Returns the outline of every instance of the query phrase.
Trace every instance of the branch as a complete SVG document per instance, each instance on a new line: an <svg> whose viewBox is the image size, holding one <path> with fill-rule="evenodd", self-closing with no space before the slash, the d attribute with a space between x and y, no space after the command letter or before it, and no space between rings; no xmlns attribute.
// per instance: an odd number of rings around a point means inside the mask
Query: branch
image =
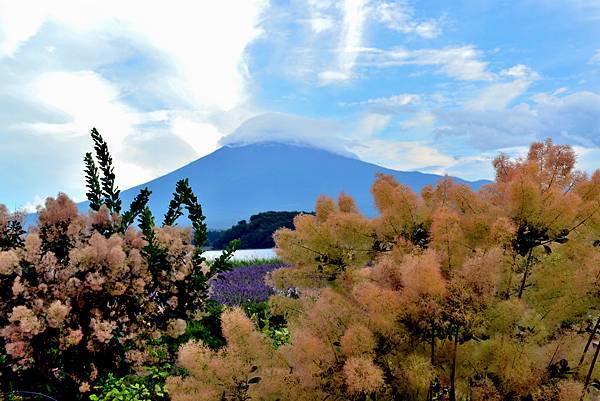
<svg viewBox="0 0 600 401"><path fill-rule="evenodd" d="M103 175L100 179L102 186L102 193L104 197L103 201L107 206L111 212L119 214L121 210L120 190L116 187L114 169L112 163L112 157L108 150L108 146L96 128L92 128L91 135L94 142L94 147L98 163Z"/></svg>

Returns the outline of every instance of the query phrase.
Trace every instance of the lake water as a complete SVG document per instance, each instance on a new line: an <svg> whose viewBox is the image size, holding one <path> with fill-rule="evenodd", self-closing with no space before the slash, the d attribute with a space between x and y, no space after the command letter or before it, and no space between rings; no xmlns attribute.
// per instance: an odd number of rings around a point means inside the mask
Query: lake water
<svg viewBox="0 0 600 401"><path fill-rule="evenodd" d="M273 248L267 249L261 249L241 250L237 250L234 254L232 259L242 261L258 259L269 259L276 258L277 256ZM209 251L206 251L202 254L209 260L215 259L222 254L222 250L213 250Z"/></svg>

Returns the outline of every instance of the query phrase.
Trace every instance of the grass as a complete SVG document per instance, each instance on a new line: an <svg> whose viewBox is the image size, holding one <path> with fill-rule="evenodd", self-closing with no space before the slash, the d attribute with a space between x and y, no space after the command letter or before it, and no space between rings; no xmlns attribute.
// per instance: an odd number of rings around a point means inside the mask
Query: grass
<svg viewBox="0 0 600 401"><path fill-rule="evenodd" d="M278 258L256 258L258 259L242 260L234 260L229 262L232 268L237 268L247 266L262 265L266 265L281 264L282 260Z"/></svg>

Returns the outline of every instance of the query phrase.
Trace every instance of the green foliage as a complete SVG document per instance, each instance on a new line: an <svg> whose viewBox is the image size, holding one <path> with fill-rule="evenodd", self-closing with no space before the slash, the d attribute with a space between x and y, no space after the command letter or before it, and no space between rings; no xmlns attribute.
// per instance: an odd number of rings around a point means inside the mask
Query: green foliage
<svg viewBox="0 0 600 401"><path fill-rule="evenodd" d="M154 218L150 209L146 206L140 214L139 217L139 227L143 234L147 244L143 249L144 256L148 262L149 270L152 272L156 272L162 268L160 267L164 264L165 250L160 245L157 240L154 230L155 225Z"/></svg>
<svg viewBox="0 0 600 401"><path fill-rule="evenodd" d="M24 246L23 236L25 232L20 221L16 217L7 222L6 227L0 227L0 251L2 251L14 248L20 248Z"/></svg>
<svg viewBox="0 0 600 401"><path fill-rule="evenodd" d="M229 395L225 394L223 396L233 401L244 401L253 399L248 395L248 393L251 385L257 384L261 382L262 378L258 376L255 376L243 381L239 384L237 389ZM249 373L251 374L255 373L258 368L257 366L251 366Z"/></svg>
<svg viewBox="0 0 600 401"><path fill-rule="evenodd" d="M165 386L165 380L169 376L172 369L171 365L167 364L160 367L148 367L146 375L131 375L120 378L115 377L113 374L109 374L103 384L94 387L94 392L89 397L89 401L153 401L168 400L168 395Z"/></svg>
<svg viewBox="0 0 600 401"><path fill-rule="evenodd" d="M147 209L147 206L151 192L146 186L145 188L141 189L139 194L135 197L130 206L129 210L122 214L121 219L121 224L120 231L124 232L128 226L132 224L135 219Z"/></svg>
<svg viewBox="0 0 600 401"><path fill-rule="evenodd" d="M256 258L258 259L240 260L228 260L228 264L231 269L248 266L261 265L275 265L282 264L282 260L278 258Z"/></svg>
<svg viewBox="0 0 600 401"><path fill-rule="evenodd" d="M265 325L261 330L262 333L267 335L272 340L273 344L273 348L276 349L283 345L288 344L290 339L290 333L288 327L279 327L279 328L268 326L270 325Z"/></svg>
<svg viewBox="0 0 600 401"><path fill-rule="evenodd" d="M119 214L121 210L120 192L115 185L115 178L114 169L112 165L112 157L109 152L107 144L97 130L93 127L91 134L98 163L102 172L102 177L99 176L99 172L91 152L86 153L84 159L85 167L84 171L85 175L86 185L88 191L86 195L88 199L90 208L95 211L99 211L104 204L111 213ZM144 210L148 203L151 191L144 187L134 199L130 206L129 210L123 213L118 227L112 227L108 230L101 227L95 227L109 237L114 232L124 232Z"/></svg>
<svg viewBox="0 0 600 401"><path fill-rule="evenodd" d="M201 342L212 349L219 349L225 345L225 341L222 333L220 320L222 312L222 306L211 300L207 300L205 306L204 317L199 320L192 320L187 322L185 335L180 338L178 342L181 343L191 340L196 340Z"/></svg>
<svg viewBox="0 0 600 401"><path fill-rule="evenodd" d="M287 326L287 323L284 317L279 315L272 315L267 302L254 303L256 302L246 304L243 309L248 316L254 323L258 331L264 334L271 339L273 348L276 349L283 345L288 344L290 340L290 332Z"/></svg>
<svg viewBox="0 0 600 401"><path fill-rule="evenodd" d="M98 170L95 163L91 152L87 152L84 158L85 168L84 172L85 174L86 186L88 190L86 195L90 203L90 208L95 211L98 211L103 203L102 194L102 190L99 179Z"/></svg>
<svg viewBox="0 0 600 401"><path fill-rule="evenodd" d="M218 259L211 263L208 271L201 270L200 266L206 265L206 260L203 254L203 246L207 239L207 228L204 221L205 217L196 196L190 187L188 179L184 179L178 181L167 211L164 217L163 226L172 226L176 224L176 220L183 215L183 207L184 205L188 213L188 217L192 225L194 250L192 261L195 268L192 272L190 279L193 290L186 302L199 308L201 307L200 303L206 300L208 292L208 279L218 272L229 269L228 262L239 245L239 241L231 241L228 245L226 249Z"/></svg>
<svg viewBox="0 0 600 401"><path fill-rule="evenodd" d="M225 271L229 270L233 267L230 262L233 255L238 248L241 240L233 240L228 243L226 247L223 251L221 255L210 264L210 270L215 274L221 271Z"/></svg>
<svg viewBox="0 0 600 401"><path fill-rule="evenodd" d="M120 191L115 184L115 177L112 157L108 150L108 146L96 128L92 128L91 134L94 144L94 148L99 168L102 172L102 176L99 180L101 184L101 189L102 203L105 204L112 213L120 213L121 209ZM88 184L89 193L88 198L93 205L98 205L100 196L98 182L98 172L93 164L88 163L91 159L91 154L87 153L85 158L86 166L86 180Z"/></svg>
<svg viewBox="0 0 600 401"><path fill-rule="evenodd" d="M293 228L293 219L299 214L309 214L305 212L289 211L269 211L252 215L249 222L242 220L227 230L223 231L208 244L216 249L221 249L227 245L231 240L240 239L240 244L239 249L257 249L270 248L274 247L273 233L280 228Z"/></svg>
<svg viewBox="0 0 600 401"><path fill-rule="evenodd" d="M207 228L204 222L205 218L202 212L202 208L198 202L197 198L190 187L188 178L177 181L175 192L173 194L173 198L170 202L169 207L164 217L163 226L174 226L177 219L183 215L183 206L185 206L188 212L188 218L192 224L193 234L193 241L196 247L194 254L194 262L198 265L206 260L202 256L202 247L207 238Z"/></svg>
<svg viewBox="0 0 600 401"><path fill-rule="evenodd" d="M209 229L208 231L207 229L207 239L203 245L208 249L214 249L214 244L221 236L224 231L225 230L213 230Z"/></svg>

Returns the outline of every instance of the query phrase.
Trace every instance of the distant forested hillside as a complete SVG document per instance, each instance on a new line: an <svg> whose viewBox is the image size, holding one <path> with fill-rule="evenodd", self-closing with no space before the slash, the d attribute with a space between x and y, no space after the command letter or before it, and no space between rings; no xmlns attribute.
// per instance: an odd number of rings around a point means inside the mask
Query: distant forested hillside
<svg viewBox="0 0 600 401"><path fill-rule="evenodd" d="M216 249L224 249L231 240L236 239L241 239L240 249L254 249L271 248L275 245L272 236L277 229L285 227L289 228L293 228L293 220L296 215L310 212L286 211L267 211L251 216L249 223L245 220L240 221L235 225L228 229L223 231L210 231L207 246Z"/></svg>

